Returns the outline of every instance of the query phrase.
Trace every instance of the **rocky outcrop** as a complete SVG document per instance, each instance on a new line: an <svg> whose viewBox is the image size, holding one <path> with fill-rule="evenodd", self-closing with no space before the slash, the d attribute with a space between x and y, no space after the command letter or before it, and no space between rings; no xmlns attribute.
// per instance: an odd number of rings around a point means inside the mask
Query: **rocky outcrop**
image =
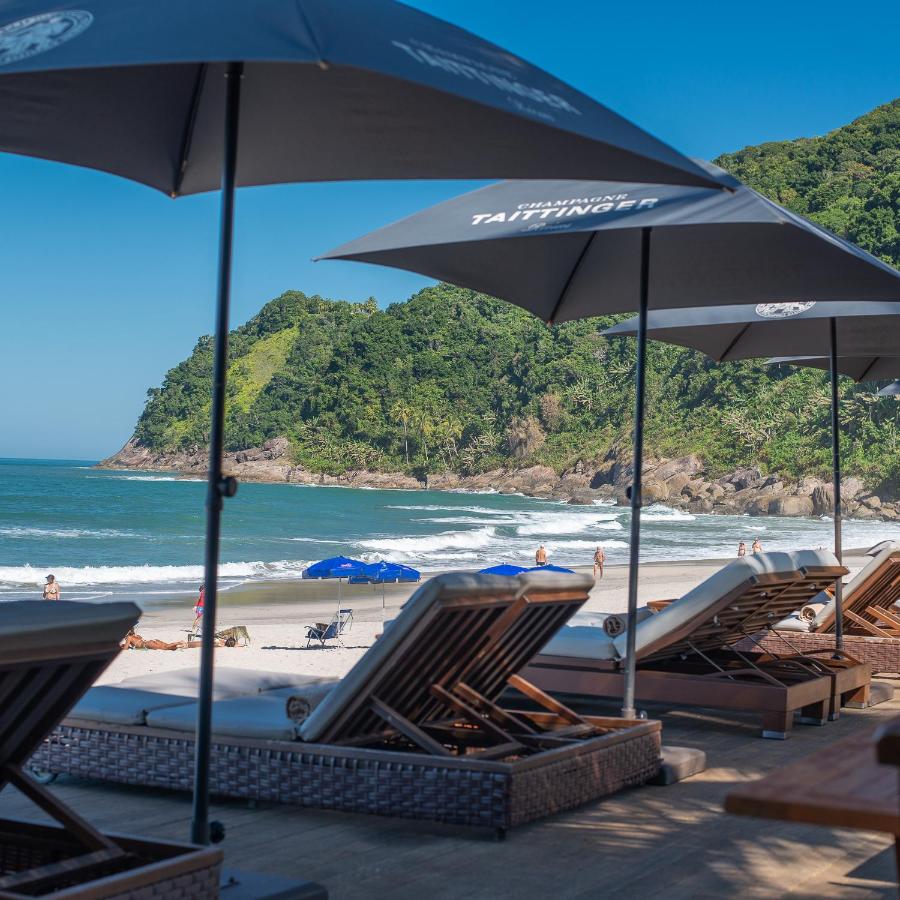
<svg viewBox="0 0 900 900"><path fill-rule="evenodd" d="M574 504L590 504L599 499L613 499L622 505L629 503L626 492L633 474L628 452L613 449L601 460L578 460L573 467L561 473L542 465L511 469L501 468L469 476L450 472L430 474L422 481L409 474L353 470L336 476L314 473L293 463L287 438L274 438L260 446L225 455L224 471L244 481L276 482L377 488L490 491L559 500ZM725 513L758 516L821 516L833 513L833 486L819 478L807 477L793 483L775 475L766 476L756 467L745 467L718 478L710 478L700 457L693 454L672 459L646 460L642 469L644 504L661 503L695 513ZM156 453L133 439L116 454L101 463L99 467L173 471L192 477L205 474L207 462L205 448L195 447L172 453ZM850 476L842 482L843 512L847 518L900 521L900 502L870 493L860 479Z"/></svg>

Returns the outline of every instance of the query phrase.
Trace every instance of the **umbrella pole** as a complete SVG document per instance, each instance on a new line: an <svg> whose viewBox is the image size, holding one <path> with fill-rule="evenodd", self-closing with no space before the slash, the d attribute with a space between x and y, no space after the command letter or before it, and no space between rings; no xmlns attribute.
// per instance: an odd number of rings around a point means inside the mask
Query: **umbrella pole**
<svg viewBox="0 0 900 900"><path fill-rule="evenodd" d="M842 565L842 525L840 435L840 417L838 383L838 355L836 318L830 318L830 361L833 482L833 491L834 553L838 561ZM835 658L841 658L843 646L842 577L838 577L835 582Z"/></svg>
<svg viewBox="0 0 900 900"><path fill-rule="evenodd" d="M633 462L633 473L631 489L631 509L626 646L626 660L622 714L623 718L636 718L635 697L636 663L635 652L640 544L640 518L641 510L644 410L649 281L650 246L651 227L641 229L640 300L636 363Z"/></svg>
<svg viewBox="0 0 900 900"><path fill-rule="evenodd" d="M206 503L207 515L204 567L205 603L201 645L191 842L205 846L211 842L209 819L209 786L213 676L217 598L217 584L221 515L224 497L233 495L236 485L232 479L224 479L222 469L225 393L227 375L228 329L233 236L235 177L237 156L242 65L233 62L226 69L226 97L220 219L218 275L207 499Z"/></svg>

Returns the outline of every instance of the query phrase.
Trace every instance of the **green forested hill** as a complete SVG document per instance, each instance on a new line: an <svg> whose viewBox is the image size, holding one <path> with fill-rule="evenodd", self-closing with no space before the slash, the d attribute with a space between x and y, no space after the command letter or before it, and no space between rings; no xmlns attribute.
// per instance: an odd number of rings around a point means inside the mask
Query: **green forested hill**
<svg viewBox="0 0 900 900"><path fill-rule="evenodd" d="M352 467L423 473L448 468L469 473L503 465L547 463L560 470L630 441L632 342L599 337L610 318L571 323L550 329L518 308L450 285L438 285L380 311L373 300L358 305L288 292L266 304L258 315L232 333L227 445L240 450L281 434L289 437L298 463L334 474ZM826 375L811 371L771 370L762 364L712 364L698 354L652 343L648 384L648 453L659 455L699 452L714 473L750 463L784 475L827 474L830 464ZM895 265L900 264L900 101L894 101L823 137L760 145L716 160L753 187L846 236ZM140 443L157 450L186 448L206 442L212 340L202 337L190 358L169 371L162 387L151 389L135 433ZM897 403L844 383L847 470L895 493L900 481Z"/></svg>

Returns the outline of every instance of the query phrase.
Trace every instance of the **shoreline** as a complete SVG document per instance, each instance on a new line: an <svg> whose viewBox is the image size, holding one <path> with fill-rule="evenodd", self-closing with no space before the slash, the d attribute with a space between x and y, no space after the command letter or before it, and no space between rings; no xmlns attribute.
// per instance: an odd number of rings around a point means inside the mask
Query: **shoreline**
<svg viewBox="0 0 900 900"><path fill-rule="evenodd" d="M343 636L343 645L336 643L306 648L305 625L329 621L338 607L337 584L329 581L308 580L245 583L221 594L217 626L218 630L243 624L252 638L249 647L217 648L216 666L285 672L341 678L375 641L386 619L394 618L402 605L436 571L425 576L419 584L386 585L384 608L380 585L342 585L340 607L353 609L353 625ZM639 584L639 602L680 597L732 559L716 559L646 563L641 565L642 575ZM199 667L200 652L194 648L171 651L130 650L121 653L96 682L109 685L130 677ZM595 625L603 612L622 613L627 609L627 565L610 565L605 568L603 579L592 588L587 602L572 620L574 624ZM183 640L193 620L193 598L183 604L175 601L144 609L137 627L139 635L171 642ZM848 567L854 572L863 566L866 557L847 551ZM591 572L591 566L577 566L575 570Z"/></svg>
<svg viewBox="0 0 900 900"><path fill-rule="evenodd" d="M402 472L384 472L361 469L330 475L311 472L293 461L288 438L276 437L258 446L224 454L223 471L241 481L268 484L281 483L366 489L514 494L536 499L555 500L588 507L598 500L614 501L618 506L628 506L626 490L632 479L630 456L613 448L602 459L580 460L560 473L546 465L534 463L518 468L499 468L467 476L450 471L424 475L424 479ZM786 517L791 518L828 515L833 511L833 486L824 479L810 476L796 479L775 475L764 475L758 467L742 467L719 477L707 472L705 463L696 453L674 458L646 458L643 467L645 505L660 503L691 513ZM118 452L96 464L96 469L169 473L181 478L205 478L207 462L206 451L198 446L182 451L156 451L131 438ZM853 475L841 479L844 517L887 522L900 521L900 499L877 496Z"/></svg>

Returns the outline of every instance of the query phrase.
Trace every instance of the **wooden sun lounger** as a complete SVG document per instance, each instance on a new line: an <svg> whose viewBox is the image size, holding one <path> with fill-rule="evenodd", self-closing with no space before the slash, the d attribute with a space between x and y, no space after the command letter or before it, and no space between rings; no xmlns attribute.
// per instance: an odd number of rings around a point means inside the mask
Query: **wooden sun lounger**
<svg viewBox="0 0 900 900"><path fill-rule="evenodd" d="M418 591L385 633L301 727L301 741L214 738L211 780L214 794L486 827L502 832L511 827L606 795L622 787L643 783L660 770L660 723L580 716L518 675L522 668L585 601L593 579L542 575L522 578L452 575L433 579ZM193 733L69 720L46 741L32 762L45 771L184 790L188 785L184 770L193 753ZM499 700L508 687L515 687L542 709L538 712L507 708Z"/></svg>
<svg viewBox="0 0 900 900"><path fill-rule="evenodd" d="M141 614L133 604L110 604L102 608L86 604L25 602L0 605L0 790L11 784L62 827L38 826L0 818L0 898L8 899L41 896L105 898L131 896L177 897L190 896L217 897L222 852L190 845L147 841L100 832L31 776L25 767L34 750L119 652L118 642Z"/></svg>
<svg viewBox="0 0 900 900"><path fill-rule="evenodd" d="M703 706L757 712L761 717L763 738L787 738L796 712L803 723L820 724L838 715L841 700L861 703L867 699L871 675L869 667L850 659L838 661L792 653L778 655L761 648L734 647L804 603L846 570L837 566L820 565L751 574L706 606L697 617L672 629L655 629L656 638L639 646L635 693L638 700L689 706ZM557 642L534 659L524 674L547 692L615 697L620 696L623 688L623 663L621 658L588 658L554 652ZM673 614L680 601L658 604L657 624ZM625 639L623 634L614 641L621 646ZM638 629L647 628L647 621L639 623Z"/></svg>
<svg viewBox="0 0 900 900"><path fill-rule="evenodd" d="M871 665L873 674L886 673L900 674L900 611L893 608L894 604L900 601L900 546L885 553L881 563L871 572L863 571L844 588L843 599L844 633L844 648L849 657ZM811 631L771 630L768 634L757 636L760 645L771 652L784 652L786 644L800 654L827 654L834 649L834 611L830 608L814 625Z"/></svg>

